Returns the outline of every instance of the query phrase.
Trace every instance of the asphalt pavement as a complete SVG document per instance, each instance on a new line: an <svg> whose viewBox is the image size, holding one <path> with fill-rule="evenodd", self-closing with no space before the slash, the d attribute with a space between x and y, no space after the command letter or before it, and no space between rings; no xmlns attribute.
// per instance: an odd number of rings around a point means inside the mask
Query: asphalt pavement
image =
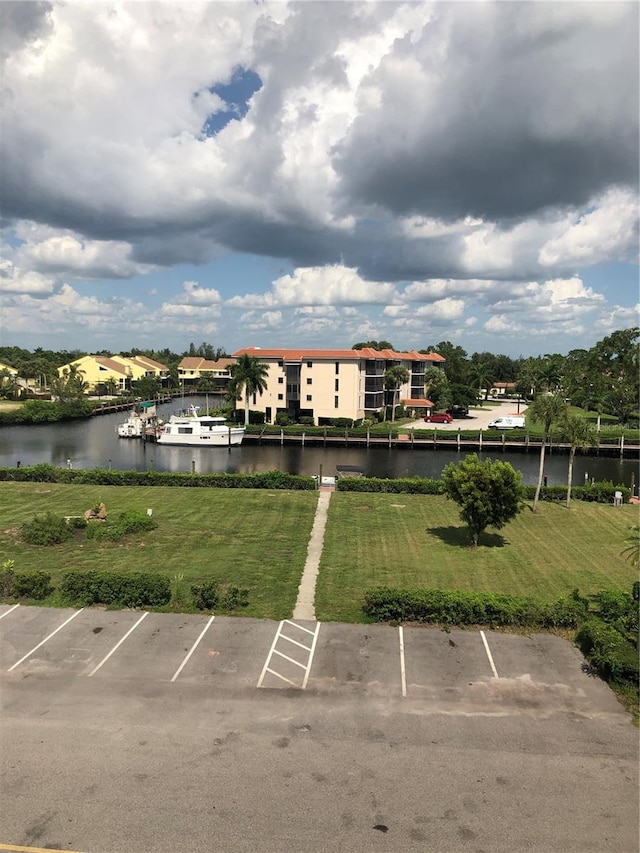
<svg viewBox="0 0 640 853"><path fill-rule="evenodd" d="M403 425L403 428L411 429L442 430L449 431L486 429L491 422L501 415L522 414L526 409L526 404L512 400L495 402L491 400L491 405L470 409L469 416L464 418L455 418L450 424L430 423L425 422L423 418Z"/></svg>
<svg viewBox="0 0 640 853"><path fill-rule="evenodd" d="M347 625L301 620L274 621L92 609L79 611L0 606L0 791L0 850L62 850L89 853L198 853L202 851L324 853L384 851L586 853L638 851L638 739L629 717L605 684L590 674L579 651L558 636L379 625Z"/></svg>

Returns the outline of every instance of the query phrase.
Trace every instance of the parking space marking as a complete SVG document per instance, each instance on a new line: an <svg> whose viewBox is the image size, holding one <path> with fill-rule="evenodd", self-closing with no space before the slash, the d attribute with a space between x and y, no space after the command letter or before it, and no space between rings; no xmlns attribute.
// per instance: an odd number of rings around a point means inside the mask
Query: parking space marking
<svg viewBox="0 0 640 853"><path fill-rule="evenodd" d="M304 690L307 685L314 655L320 626L320 622L316 623L315 630L311 630L290 620L282 620L278 627L256 687L261 689L267 672L294 687ZM298 684L273 668L272 663L274 655L305 671L302 682ZM275 647L280 640L292 643L309 654L305 663L295 659ZM295 628L313 637L310 646L304 644L282 632L285 625Z"/></svg>
<svg viewBox="0 0 640 853"><path fill-rule="evenodd" d="M209 627L215 619L215 615L212 615L186 656L171 679L171 682L175 682L182 670L189 660L195 651Z"/></svg>
<svg viewBox="0 0 640 853"><path fill-rule="evenodd" d="M494 677L496 679L499 677L497 672L491 652L485 634L483 630L481 630L480 633L485 649Z"/></svg>
<svg viewBox="0 0 640 853"><path fill-rule="evenodd" d="M83 607L75 612L66 620L32 649L15 663L6 671L10 672L13 670L40 648L50 639L83 611Z"/></svg>
<svg viewBox="0 0 640 853"><path fill-rule="evenodd" d="M6 616L18 607L19 607L19 604L15 604L8 610L0 614L0 619L4 618ZM1 846L0 849L2 849Z"/></svg>
<svg viewBox="0 0 640 853"><path fill-rule="evenodd" d="M402 696L406 699L407 693L405 660L404 639L403 626L399 626L399 637L400 657L401 679Z"/></svg>
<svg viewBox="0 0 640 853"><path fill-rule="evenodd" d="M57 848L47 847L48 848L20 846L18 845L4 844L0 843L0 851L10 851L10 853L79 853L79 851L62 850Z"/></svg>
<svg viewBox="0 0 640 853"><path fill-rule="evenodd" d="M125 634L111 650L93 670L89 673L88 677L92 677L107 661L115 652L135 629L149 613L145 611L137 621Z"/></svg>

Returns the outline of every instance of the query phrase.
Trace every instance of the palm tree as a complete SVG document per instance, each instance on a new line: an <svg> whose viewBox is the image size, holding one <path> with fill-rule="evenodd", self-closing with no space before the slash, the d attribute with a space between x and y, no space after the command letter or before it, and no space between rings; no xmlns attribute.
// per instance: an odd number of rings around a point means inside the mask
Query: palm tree
<svg viewBox="0 0 640 853"><path fill-rule="evenodd" d="M384 376L384 386L386 390L392 392L392 422L395 421L396 394L400 387L409 381L411 375L407 368L400 365L395 365L386 370Z"/></svg>
<svg viewBox="0 0 640 853"><path fill-rule="evenodd" d="M629 533L625 538L625 542L627 546L620 554L634 566L638 566L640 562L640 525L630 526Z"/></svg>
<svg viewBox="0 0 640 853"><path fill-rule="evenodd" d="M542 423L543 430L537 486L534 498L533 511L536 511L543 480L545 452L552 424L565 416L568 410L568 406L560 396L553 396L544 395L536 397L527 410L527 415L533 420Z"/></svg>
<svg viewBox="0 0 640 853"><path fill-rule="evenodd" d="M229 395L235 400L240 400L244 389L245 426L249 425L249 397L257 393L261 395L267 388L268 367L260 362L257 358L243 354L231 368L231 380L229 384Z"/></svg>
<svg viewBox="0 0 640 853"><path fill-rule="evenodd" d="M485 400L488 400L489 387L493 379L489 365L485 362L474 362L471 368L471 380L474 382L478 389L478 399L481 399L481 390L485 388Z"/></svg>
<svg viewBox="0 0 640 853"><path fill-rule="evenodd" d="M563 419L561 423L561 431L564 439L570 443L570 448L568 472L568 479L566 503L567 508L570 507L572 483L573 465L577 448L583 449L596 444L597 438L592 425L584 418L576 415L571 415L567 414Z"/></svg>

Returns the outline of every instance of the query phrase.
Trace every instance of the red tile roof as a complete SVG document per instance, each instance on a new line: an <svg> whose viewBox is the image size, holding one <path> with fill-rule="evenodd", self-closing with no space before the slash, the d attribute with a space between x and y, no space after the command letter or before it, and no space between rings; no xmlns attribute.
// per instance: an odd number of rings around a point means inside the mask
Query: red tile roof
<svg viewBox="0 0 640 853"><path fill-rule="evenodd" d="M401 399L401 403L407 407L430 408L434 407L434 403L428 399L422 398L424 399Z"/></svg>
<svg viewBox="0 0 640 853"><path fill-rule="evenodd" d="M445 358L436 353L420 353L416 351L398 352L391 350L375 350L371 348L364 348L359 350L349 349L332 350L292 349L271 349L256 347L248 347L236 351L233 355L237 357L245 354L260 359L279 359L290 362L306 360L347 360L376 359L406 361L444 362Z"/></svg>

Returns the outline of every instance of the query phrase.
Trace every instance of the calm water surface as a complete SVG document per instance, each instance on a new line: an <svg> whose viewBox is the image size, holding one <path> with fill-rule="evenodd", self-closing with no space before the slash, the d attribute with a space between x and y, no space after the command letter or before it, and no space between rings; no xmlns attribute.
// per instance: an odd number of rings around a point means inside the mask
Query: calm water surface
<svg viewBox="0 0 640 853"><path fill-rule="evenodd" d="M76 422L0 428L0 467L46 463L65 468L69 459L74 468L111 467L122 470L128 469L191 472L193 463L198 473L252 473L276 470L305 475L334 475L338 465L355 465L364 469L367 475L391 478L409 476L438 477L447 462L458 461L466 455L464 451L402 448L340 448L242 445L236 448L188 448L159 446L134 439L118 439L116 426L127 418L127 412L121 412ZM629 484L634 473L638 483L638 461L577 455L574 467L573 484L582 484L586 478ZM522 472L524 484L536 484L539 456L537 452L513 453L495 451L481 454L481 458L502 458ZM568 456L551 452L544 464L549 485L566 483ZM181 406L181 400L159 406L159 414L166 419ZM190 398L189 402L204 405L204 399Z"/></svg>

